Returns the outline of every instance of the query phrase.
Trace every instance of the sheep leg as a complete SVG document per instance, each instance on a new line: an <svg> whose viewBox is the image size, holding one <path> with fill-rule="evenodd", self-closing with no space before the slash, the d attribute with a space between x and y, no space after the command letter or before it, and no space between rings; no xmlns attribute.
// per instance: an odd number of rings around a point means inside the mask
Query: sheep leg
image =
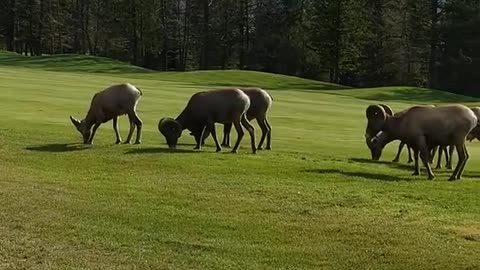
<svg viewBox="0 0 480 270"><path fill-rule="evenodd" d="M138 116L135 112L133 112L132 117L132 119L137 128L137 131L135 144L139 144L141 143L142 131L142 127L143 123L142 122Z"/></svg>
<svg viewBox="0 0 480 270"><path fill-rule="evenodd" d="M203 142L204 135L206 130L206 126L203 126L201 133L199 137L197 136L195 136L196 144L197 145L193 148L196 149L201 149L202 144L203 145L202 141Z"/></svg>
<svg viewBox="0 0 480 270"><path fill-rule="evenodd" d="M134 128L135 130L135 125L133 121L130 117L129 115L130 124L130 128L129 133L125 142L123 143L126 144L130 144L132 136L133 136Z"/></svg>
<svg viewBox="0 0 480 270"><path fill-rule="evenodd" d="M258 145L257 150L262 150L262 146L267 135L269 131L268 127L265 122L266 122L266 119L262 117L263 118L257 118L257 121L262 131L262 134L261 139Z"/></svg>
<svg viewBox="0 0 480 270"><path fill-rule="evenodd" d="M254 132L254 128L250 123L246 117L247 116L243 115L241 121L242 125L246 128L250 135L251 139L251 146L253 154L257 153L256 152L255 136Z"/></svg>
<svg viewBox="0 0 480 270"><path fill-rule="evenodd" d="M464 143L462 144L457 144L456 147L457 148L458 160L457 165L454 171L449 179L449 181L460 179L462 173L465 166L466 162L468 158L468 154Z"/></svg>
<svg viewBox="0 0 480 270"><path fill-rule="evenodd" d="M207 126L210 131L216 145L216 152L220 152L221 151L221 147L217 139L215 125L213 121L212 121L208 123Z"/></svg>
<svg viewBox="0 0 480 270"><path fill-rule="evenodd" d="M419 162L418 163L419 151L416 149L413 150L414 154L414 173L411 175L420 175Z"/></svg>
<svg viewBox="0 0 480 270"><path fill-rule="evenodd" d="M455 179L460 179L462 174L463 174L463 172L465 168L467 162L469 158L469 155L465 144L463 144L463 148L465 159L464 157L464 162L463 162L461 167L457 175L457 178Z"/></svg>
<svg viewBox="0 0 480 270"><path fill-rule="evenodd" d="M444 146L440 146L438 151L438 155L437 164L435 168L436 169L440 169L442 168L441 163L442 157L444 150L445 147Z"/></svg>
<svg viewBox="0 0 480 270"><path fill-rule="evenodd" d="M266 117L265 119L265 123L268 129L267 137L267 141L266 150L271 150L271 135L272 129Z"/></svg>
<svg viewBox="0 0 480 270"><path fill-rule="evenodd" d="M87 140L87 144L92 144L93 142L94 137L98 128L101 124L102 123L96 123L93 128L92 133L88 141Z"/></svg>
<svg viewBox="0 0 480 270"><path fill-rule="evenodd" d="M444 152L446 161L445 165L448 169L448 165L450 161L450 156L448 151L449 151L450 146L447 147L446 145L444 148Z"/></svg>
<svg viewBox="0 0 480 270"><path fill-rule="evenodd" d="M430 151L430 156L429 163L432 164L433 164L434 158L436 153L439 148L440 147L437 146L433 147Z"/></svg>
<svg viewBox="0 0 480 270"><path fill-rule="evenodd" d="M121 137L118 130L118 116L117 116L113 118L113 128L115 132L116 138L116 142L114 143L119 144L121 143Z"/></svg>
<svg viewBox="0 0 480 270"><path fill-rule="evenodd" d="M223 140L221 146L230 147L230 134L232 126L232 123L225 123L224 126L224 132L223 130L224 135Z"/></svg>
<svg viewBox="0 0 480 270"><path fill-rule="evenodd" d="M409 163L413 162L413 161L411 153L411 149L407 144L408 155L408 159L409 157L408 162Z"/></svg>
<svg viewBox="0 0 480 270"><path fill-rule="evenodd" d="M455 146L454 145L450 145L449 152L449 158L447 167L448 169L452 169L453 167L453 151L455 150Z"/></svg>
<svg viewBox="0 0 480 270"><path fill-rule="evenodd" d="M429 180L433 180L435 177L431 168L430 163L431 159L430 158L430 152L426 144L425 138L422 138L419 145L420 145L419 149L420 151L420 158L421 158L423 163L427 170Z"/></svg>
<svg viewBox="0 0 480 270"><path fill-rule="evenodd" d="M396 156L392 162L399 162L399 160L401 152L403 149L405 145L405 143L401 141L398 148L397 154Z"/></svg>
<svg viewBox="0 0 480 270"><path fill-rule="evenodd" d="M237 132L237 140L231 152L233 153L237 153L237 150L242 139L244 135L244 132L242 126L240 122L241 121L240 119L236 119L233 123L235 128Z"/></svg>

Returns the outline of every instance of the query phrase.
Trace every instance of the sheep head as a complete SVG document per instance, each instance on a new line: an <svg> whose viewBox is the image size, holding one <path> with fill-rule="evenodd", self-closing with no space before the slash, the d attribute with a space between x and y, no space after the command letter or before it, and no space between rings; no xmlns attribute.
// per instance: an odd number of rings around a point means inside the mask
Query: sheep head
<svg viewBox="0 0 480 270"><path fill-rule="evenodd" d="M383 150L386 145L387 144L392 141L392 137L388 132L380 131L368 141L369 148L371 152L372 161L373 160L379 160L381 156Z"/></svg>
<svg viewBox="0 0 480 270"><path fill-rule="evenodd" d="M160 132L166 139L166 141L170 149L175 149L178 141L178 138L181 136L183 129L180 123L177 121L171 118L163 118L159 121L158 128Z"/></svg>
<svg viewBox="0 0 480 270"><path fill-rule="evenodd" d="M90 130L90 129L86 124L84 120L81 121L71 116L70 115L70 119L72 123L76 128L82 135L84 143L87 144L89 140L91 131Z"/></svg>
<svg viewBox="0 0 480 270"><path fill-rule="evenodd" d="M366 115L368 122L365 136L366 136L367 139L371 139L372 134L376 134L383 129L384 126L386 122L387 114L382 106L378 105L370 105L366 110Z"/></svg>

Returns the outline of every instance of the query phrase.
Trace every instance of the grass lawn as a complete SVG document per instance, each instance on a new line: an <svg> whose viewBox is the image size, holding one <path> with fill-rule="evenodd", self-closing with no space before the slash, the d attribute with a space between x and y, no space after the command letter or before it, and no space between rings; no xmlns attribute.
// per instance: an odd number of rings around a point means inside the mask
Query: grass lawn
<svg viewBox="0 0 480 270"><path fill-rule="evenodd" d="M448 183L449 170L439 170L435 181L427 181L425 169L420 177L411 176L413 170L404 153L400 164L391 164L398 143L389 144L380 162L371 162L364 141L365 107L382 99L397 111L416 103L437 103L459 102L473 104L479 100L431 90L402 87L371 89L355 89L292 77L245 71L214 71L179 73L156 73L105 59L69 55L31 58L5 53L0 53L0 188L0 269L480 269L480 142L467 143L471 158L467 164L463 180ZM275 99L269 117L273 128L272 150L251 154L248 136L244 137L239 154L216 153L212 138L201 151L193 151L193 138L184 131L178 151L171 154L157 128L158 119L165 116L176 117L194 92L222 85L252 85L267 88ZM132 82L144 92L137 110L144 123L144 136L142 145L114 145L115 138L111 123L104 124L99 130L93 146L82 146L80 135L69 121L69 114L82 119L95 92L117 82ZM125 140L128 130L127 117L121 117L120 130ZM257 139L261 130L255 122Z"/></svg>

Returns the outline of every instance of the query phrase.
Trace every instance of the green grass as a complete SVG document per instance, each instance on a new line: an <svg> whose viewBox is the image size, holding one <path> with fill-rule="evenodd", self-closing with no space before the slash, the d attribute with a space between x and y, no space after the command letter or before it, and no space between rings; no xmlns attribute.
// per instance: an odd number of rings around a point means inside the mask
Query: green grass
<svg viewBox="0 0 480 270"><path fill-rule="evenodd" d="M138 69L115 62L113 70L123 65L127 72L110 72L105 65L88 65L88 70L63 69L68 63L23 57L18 63L11 59L20 56L3 54L0 60L1 101L0 116L0 269L479 269L480 237L480 147L478 142L468 143L470 158L462 181L448 182L449 170L439 170L435 181L426 181L425 170L421 177L413 177L411 165L391 163L398 143L388 146L380 162L371 162L363 138L365 124L364 113L366 106L381 99L397 110L418 103L478 102L477 100L436 91L401 87L357 90L298 78L244 71L220 71L181 73L130 72ZM160 117L178 115L193 92L222 85L256 85L269 89L275 100L269 116L273 127L273 150L251 155L246 136L238 154L215 153L212 139L208 139L206 148L193 152L193 140L185 131L178 151L170 154L156 127ZM100 128L93 146L80 145L81 138L68 119L69 114L83 118L93 93L111 84L126 81L134 83L144 92L137 111L144 122L143 145L113 145L115 138L110 122ZM121 134L126 137L128 124L124 116L120 123ZM43 62L42 66L22 64L30 60Z"/></svg>

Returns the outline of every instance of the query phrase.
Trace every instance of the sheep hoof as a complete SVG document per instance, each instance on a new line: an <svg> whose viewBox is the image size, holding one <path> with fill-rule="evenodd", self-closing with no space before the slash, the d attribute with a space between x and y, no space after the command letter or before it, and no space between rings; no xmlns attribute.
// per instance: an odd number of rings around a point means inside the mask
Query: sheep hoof
<svg viewBox="0 0 480 270"><path fill-rule="evenodd" d="M408 163L412 163L414 161L412 160L408 160Z"/></svg>
<svg viewBox="0 0 480 270"><path fill-rule="evenodd" d="M448 181L453 181L458 180L454 177L450 177Z"/></svg>
<svg viewBox="0 0 480 270"><path fill-rule="evenodd" d="M411 175L416 176L420 175L420 173L419 172L415 172Z"/></svg>
<svg viewBox="0 0 480 270"><path fill-rule="evenodd" d="M201 149L200 148L200 146L196 146L192 149L197 150Z"/></svg>
<svg viewBox="0 0 480 270"><path fill-rule="evenodd" d="M267 145L266 150L271 150L271 148L272 147L268 146Z"/></svg>
<svg viewBox="0 0 480 270"><path fill-rule="evenodd" d="M222 149L221 148L217 148L216 151L216 152L220 152Z"/></svg>
<svg viewBox="0 0 480 270"><path fill-rule="evenodd" d="M262 150L264 149L260 146L256 148L258 149L256 150Z"/></svg>
<svg viewBox="0 0 480 270"><path fill-rule="evenodd" d="M121 144L121 140L118 140L114 143L117 144Z"/></svg>
<svg viewBox="0 0 480 270"><path fill-rule="evenodd" d="M122 144L130 144L130 141L126 141Z"/></svg>
<svg viewBox="0 0 480 270"><path fill-rule="evenodd" d="M391 161L394 163L398 163L399 161L399 159L395 159Z"/></svg>
<svg viewBox="0 0 480 270"><path fill-rule="evenodd" d="M134 144L139 145L137 144L141 144L141 141L136 141Z"/></svg>
<svg viewBox="0 0 480 270"><path fill-rule="evenodd" d="M428 180L434 180L435 179L435 175L432 175L428 177Z"/></svg>
<svg viewBox="0 0 480 270"><path fill-rule="evenodd" d="M436 166L435 169L442 169L442 166Z"/></svg>
<svg viewBox="0 0 480 270"><path fill-rule="evenodd" d="M231 151L231 153L235 153L235 154L239 152L235 149Z"/></svg>

